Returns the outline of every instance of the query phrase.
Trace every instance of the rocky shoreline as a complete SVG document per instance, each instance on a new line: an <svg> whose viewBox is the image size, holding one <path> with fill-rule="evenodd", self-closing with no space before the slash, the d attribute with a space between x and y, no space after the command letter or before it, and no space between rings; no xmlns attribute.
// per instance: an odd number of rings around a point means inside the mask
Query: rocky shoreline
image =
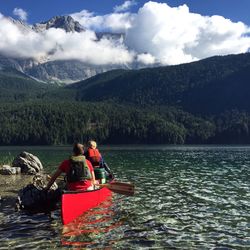
<svg viewBox="0 0 250 250"><path fill-rule="evenodd" d="M32 154L25 151L23 151L18 155L16 156L11 165L3 164L3 166L0 166L0 174L5 175L12 175L21 174L34 175L41 172L43 170L43 166L41 162L38 157Z"/></svg>
<svg viewBox="0 0 250 250"><path fill-rule="evenodd" d="M59 188L55 182L52 186L50 192L46 193L44 189L50 177L43 172L43 166L41 162L38 157L30 153L24 151L17 155L14 159L11 164L3 164L0 168L0 207L7 203L12 206L16 208L29 208L30 204L33 206L35 204L38 208L42 205L47 198L50 199L50 203L52 203L54 197L55 191Z"/></svg>
<svg viewBox="0 0 250 250"><path fill-rule="evenodd" d="M14 159L11 164L3 164L0 168L0 194L1 200L6 196L17 196L19 190L25 186L33 181L34 175L38 173L42 173L43 170L43 166L41 162L38 157L30 153L24 151L17 155Z"/></svg>
<svg viewBox="0 0 250 250"><path fill-rule="evenodd" d="M23 175L19 174L15 175L1 175L0 173L0 197L7 197L5 196L12 197L17 196L20 189L21 189L29 183L32 183L33 177L34 176L28 175Z"/></svg>

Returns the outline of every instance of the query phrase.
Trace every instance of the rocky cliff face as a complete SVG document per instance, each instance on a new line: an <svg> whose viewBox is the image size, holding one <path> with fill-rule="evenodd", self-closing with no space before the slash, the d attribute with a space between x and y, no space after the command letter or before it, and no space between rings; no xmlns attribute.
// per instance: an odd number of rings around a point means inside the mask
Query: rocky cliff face
<svg viewBox="0 0 250 250"><path fill-rule="evenodd" d="M64 84L70 84L70 83L86 79L99 73L101 73L117 68L117 65L110 65L100 66L92 65L79 61L66 60L64 61L48 61L45 57L43 60L37 61L31 58L15 58L0 54L0 66L14 68L23 73L38 80L51 83ZM71 16L56 16L49 20L48 21L32 25L28 25L21 21L16 20L12 18L8 18L11 22L24 32L34 31L39 33L52 28L59 28L63 29L67 32L85 32L85 28L81 26L79 22L75 21ZM101 33L96 33L97 39L100 39L104 36L109 39L116 39L118 40L123 39L123 34ZM127 68L128 66L124 65L118 66L122 68Z"/></svg>
<svg viewBox="0 0 250 250"><path fill-rule="evenodd" d="M53 61L42 63L40 63L32 59L9 58L4 56L0 55L0 67L7 67L14 68L23 73L31 77L43 82L54 83L61 85L62 84L68 84L79 81L84 80L97 74L105 72L117 68L117 66L113 65L101 66L89 65L83 62L79 61L74 61L70 60L66 61ZM127 68L125 64L123 68Z"/></svg>
<svg viewBox="0 0 250 250"><path fill-rule="evenodd" d="M51 28L59 28L63 29L67 32L82 32L86 30L81 26L79 22L75 21L71 16L56 16L46 22L39 23L32 26L34 27L31 28L37 32L41 32L45 30L47 30Z"/></svg>
<svg viewBox="0 0 250 250"><path fill-rule="evenodd" d="M80 61L67 60L69 61L53 61L41 64L34 65L32 68L26 69L25 73L33 77L42 81L47 82L61 84L68 84L86 79L100 73L101 73L117 68L111 65L109 66L100 66L88 65Z"/></svg>

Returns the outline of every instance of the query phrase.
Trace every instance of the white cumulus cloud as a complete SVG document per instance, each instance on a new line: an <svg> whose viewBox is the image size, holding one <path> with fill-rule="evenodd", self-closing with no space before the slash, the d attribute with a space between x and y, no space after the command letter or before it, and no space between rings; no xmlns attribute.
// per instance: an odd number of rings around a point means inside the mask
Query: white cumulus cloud
<svg viewBox="0 0 250 250"><path fill-rule="evenodd" d="M142 53L144 54L138 54L137 57L137 61L143 64L148 65L153 64L157 61L156 60L152 55L147 53Z"/></svg>
<svg viewBox="0 0 250 250"><path fill-rule="evenodd" d="M130 8L131 7L137 4L134 0L129 0L125 1L122 5L118 5L114 7L114 12L121 12L129 10Z"/></svg>
<svg viewBox="0 0 250 250"><path fill-rule="evenodd" d="M72 18L73 18L80 23L83 27L97 31L101 31L122 32L126 32L127 29L131 28L131 24L133 20L134 16L134 14L128 13L113 13L101 16L96 15L93 13L86 10L82 10L81 12L70 14Z"/></svg>
<svg viewBox="0 0 250 250"><path fill-rule="evenodd" d="M26 21L27 19L28 14L27 13L26 11L20 8L16 8L13 10L13 14L17 16L19 16L17 17L23 21Z"/></svg>
<svg viewBox="0 0 250 250"><path fill-rule="evenodd" d="M179 64L193 61L216 55L221 55L243 53L249 51L250 45L250 27L241 22L234 22L221 16L216 15L212 16L203 16L199 14L190 12L188 5L182 5L178 7L171 7L164 3L153 2L151 1L146 3L139 9L137 13L112 13L104 15L97 15L86 10L76 13L70 14L73 18L81 23L86 30L85 32L77 33L68 33L61 29L52 28L41 33L34 32L30 27L23 29L7 18L0 13L0 53L8 56L40 59L44 58L47 60L60 60L73 59L80 60L87 63L99 65L112 64L129 64L135 62L142 63L146 65L150 65L155 63L165 65ZM101 32L109 32L122 33L125 38L118 40L103 37L98 40L95 32Z"/></svg>
<svg viewBox="0 0 250 250"><path fill-rule="evenodd" d="M246 52L250 46L249 28L241 22L235 23L221 16L203 16L199 14L191 13L187 5L172 8L164 3L149 2L139 9L138 13L134 18L131 24L131 28L127 30L126 39L126 45L133 49L138 53L149 53L158 60L161 64L176 64L188 62L216 55L222 55Z"/></svg>
<svg viewBox="0 0 250 250"><path fill-rule="evenodd" d="M49 60L59 60L76 59L91 64L101 65L108 64L122 64L131 63L134 57L133 52L127 50L124 44L110 40L105 38L98 40L94 32L90 30L81 33L73 32L68 33L61 29L51 28L39 34L31 29L21 29L16 25L10 19L0 16L0 53L8 56L30 58L34 58L38 60L46 58Z"/></svg>

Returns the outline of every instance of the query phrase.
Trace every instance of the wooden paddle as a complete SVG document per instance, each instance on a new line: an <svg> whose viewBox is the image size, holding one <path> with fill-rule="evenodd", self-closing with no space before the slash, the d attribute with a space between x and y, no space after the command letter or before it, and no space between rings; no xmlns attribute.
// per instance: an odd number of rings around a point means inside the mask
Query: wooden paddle
<svg viewBox="0 0 250 250"><path fill-rule="evenodd" d="M133 196L135 192L135 188L134 184L121 182L113 181L115 182L104 184L94 184L101 187L105 187L114 192L117 193L129 196Z"/></svg>

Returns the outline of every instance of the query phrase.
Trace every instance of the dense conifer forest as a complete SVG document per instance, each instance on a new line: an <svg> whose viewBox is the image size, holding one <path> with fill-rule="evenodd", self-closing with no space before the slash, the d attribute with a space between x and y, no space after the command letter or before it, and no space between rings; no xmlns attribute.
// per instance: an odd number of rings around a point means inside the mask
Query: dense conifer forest
<svg viewBox="0 0 250 250"><path fill-rule="evenodd" d="M241 144L250 143L250 54L244 54L209 58L201 61L188 64L136 70L116 70L97 75L87 80L63 87L38 82L15 70L6 68L0 68L0 145L59 145L70 144L77 140L84 142L92 137L102 144L129 144L138 143L154 144L158 143L167 144L199 144L203 143L226 144Z"/></svg>

